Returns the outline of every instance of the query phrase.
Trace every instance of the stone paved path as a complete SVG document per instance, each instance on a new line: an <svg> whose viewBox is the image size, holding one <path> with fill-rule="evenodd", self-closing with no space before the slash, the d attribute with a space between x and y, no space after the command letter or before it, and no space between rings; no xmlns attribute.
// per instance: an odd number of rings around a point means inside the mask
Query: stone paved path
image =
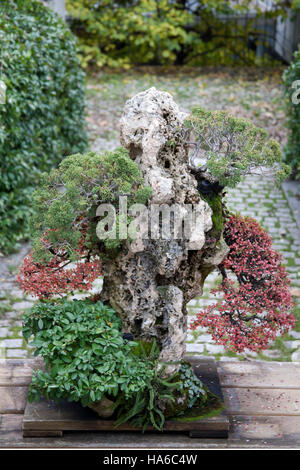
<svg viewBox="0 0 300 470"><path fill-rule="evenodd" d="M101 77L91 81L88 87L89 100L87 117L93 150L110 149L118 146L118 122L122 106L128 97L139 91L155 85L159 88L172 92L182 108L187 111L195 103L216 109L226 108L233 113L249 117L258 124L268 128L269 132L283 145L286 138L286 132L283 125L283 117L281 91L278 77L266 77L256 81L246 80L244 76L230 78L217 74L211 77L204 76L196 77L155 77L147 75L142 77ZM275 187L272 180L250 176L235 189L230 191L227 196L228 206L232 211L255 217L272 236L275 248L280 250L284 257L291 279L296 302L295 316L297 320L295 330L283 338L279 338L270 349L261 354L252 353L241 355L225 352L223 347L215 344L205 331L190 332L187 339L187 353L213 356L217 359L296 361L300 360L300 232L283 191ZM23 295L15 282L16 269L29 249L29 245L25 243L19 253L0 259L0 357L15 358L31 357L32 350L22 338L21 327L22 313L33 304L34 298ZM189 307L189 322L202 306L214 302L209 291L218 281L218 273L212 273L207 280L203 296L190 302Z"/></svg>

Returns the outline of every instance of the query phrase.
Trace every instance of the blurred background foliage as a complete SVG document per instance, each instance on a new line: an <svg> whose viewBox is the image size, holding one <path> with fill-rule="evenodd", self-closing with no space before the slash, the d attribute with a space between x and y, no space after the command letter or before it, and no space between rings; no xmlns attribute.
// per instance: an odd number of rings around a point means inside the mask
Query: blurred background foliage
<svg viewBox="0 0 300 470"><path fill-rule="evenodd" d="M119 0L66 0L71 30L78 36L81 61L84 67L93 66L126 67L143 64L156 65L242 65L256 65L267 60L262 52L271 48L275 40L274 33L274 22L278 17L283 19L300 8L300 0L273 0L271 9L263 2L244 0L234 1L200 0ZM262 53L256 53L260 47ZM275 54L273 61L277 59Z"/></svg>

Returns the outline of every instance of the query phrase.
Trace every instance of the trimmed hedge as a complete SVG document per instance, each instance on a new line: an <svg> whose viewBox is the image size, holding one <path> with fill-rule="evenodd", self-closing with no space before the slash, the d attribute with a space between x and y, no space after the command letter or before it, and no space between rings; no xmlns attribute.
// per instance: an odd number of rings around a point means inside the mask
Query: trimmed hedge
<svg viewBox="0 0 300 470"><path fill-rule="evenodd" d="M66 155L85 151L88 142L84 119L84 77L77 55L76 39L63 22L54 12L37 1L19 0L2 0L0 6L0 36L1 44L0 67L0 78L6 85L6 104L0 104L0 159L1 163L0 176L0 251L7 252L15 248L18 241L28 234L27 221L30 210L29 206L32 192L40 172L45 171L54 166Z"/></svg>
<svg viewBox="0 0 300 470"><path fill-rule="evenodd" d="M289 130L288 142L284 149L286 162L292 167L292 175L298 179L300 178L300 103L298 102L300 98L300 85L299 87L300 79L300 49L294 53L294 58L287 69L285 71L283 77L284 82L287 107L287 126ZM294 82L298 81L298 83Z"/></svg>

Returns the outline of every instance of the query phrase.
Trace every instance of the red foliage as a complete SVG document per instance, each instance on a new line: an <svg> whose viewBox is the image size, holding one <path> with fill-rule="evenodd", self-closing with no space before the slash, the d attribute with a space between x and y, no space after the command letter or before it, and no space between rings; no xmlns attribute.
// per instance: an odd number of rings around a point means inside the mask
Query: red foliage
<svg viewBox="0 0 300 470"><path fill-rule="evenodd" d="M195 329L199 326L206 327L216 342L223 345L228 349L241 353L246 349L254 351L260 351L268 347L271 340L276 339L276 335L285 333L294 325L295 321L291 311L293 303L289 288L289 281L286 270L282 264L282 256L272 248L272 241L270 236L254 219L232 215L225 225L224 235L226 242L230 248L229 254L220 267L223 277L223 281L217 289L211 291L215 294L219 292L223 292L223 300L205 308L197 314L197 318L191 325L191 329ZM236 282L227 278L227 269L236 275Z"/></svg>
<svg viewBox="0 0 300 470"><path fill-rule="evenodd" d="M71 262L64 260L58 256L54 256L46 265L39 263L34 263L31 253L24 260L19 273L17 280L24 292L36 295L39 298L49 298L55 295L62 295L68 292L79 290L88 290L92 287L92 282L101 275L101 265L99 260L93 261L76 261L70 268L65 267Z"/></svg>

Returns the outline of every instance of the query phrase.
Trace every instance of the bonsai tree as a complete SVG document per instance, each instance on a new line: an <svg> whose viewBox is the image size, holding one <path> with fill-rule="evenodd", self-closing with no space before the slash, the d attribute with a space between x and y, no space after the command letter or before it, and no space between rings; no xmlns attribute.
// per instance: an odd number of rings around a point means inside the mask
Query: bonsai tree
<svg viewBox="0 0 300 470"><path fill-rule="evenodd" d="M127 420L144 427L151 424L162 430L165 417L185 413L194 406L212 406L219 410L220 406L193 373L190 365L184 361L187 326L187 303L202 292L204 282L209 273L218 267L223 275L224 302L214 311L210 309L201 311L193 327L200 324L209 328L216 340L239 351L266 347L277 331L285 331L293 325L288 280L279 255L272 250L270 240L256 222L228 215L222 199L225 186L237 184L242 176L258 166L270 167L280 181L288 169L281 163L280 147L261 130L243 120L233 118L222 112L208 112L196 108L189 117L181 113L170 95L152 88L138 94L126 103L121 122L121 148L103 155L92 153L73 155L64 159L56 170L44 176L33 202L35 214L32 219L33 251L24 261L18 277L23 289L38 296L41 300L24 319L24 335L28 338L34 333L34 345L45 360L47 371L37 373L32 382L30 399L37 399L40 394L49 398L77 400L96 409L101 416L115 413L119 423ZM92 282L102 274L103 289L86 300L66 300L65 295L78 289L90 291ZM234 284L225 271L231 270L237 276ZM124 200L129 209L124 211Z"/></svg>

